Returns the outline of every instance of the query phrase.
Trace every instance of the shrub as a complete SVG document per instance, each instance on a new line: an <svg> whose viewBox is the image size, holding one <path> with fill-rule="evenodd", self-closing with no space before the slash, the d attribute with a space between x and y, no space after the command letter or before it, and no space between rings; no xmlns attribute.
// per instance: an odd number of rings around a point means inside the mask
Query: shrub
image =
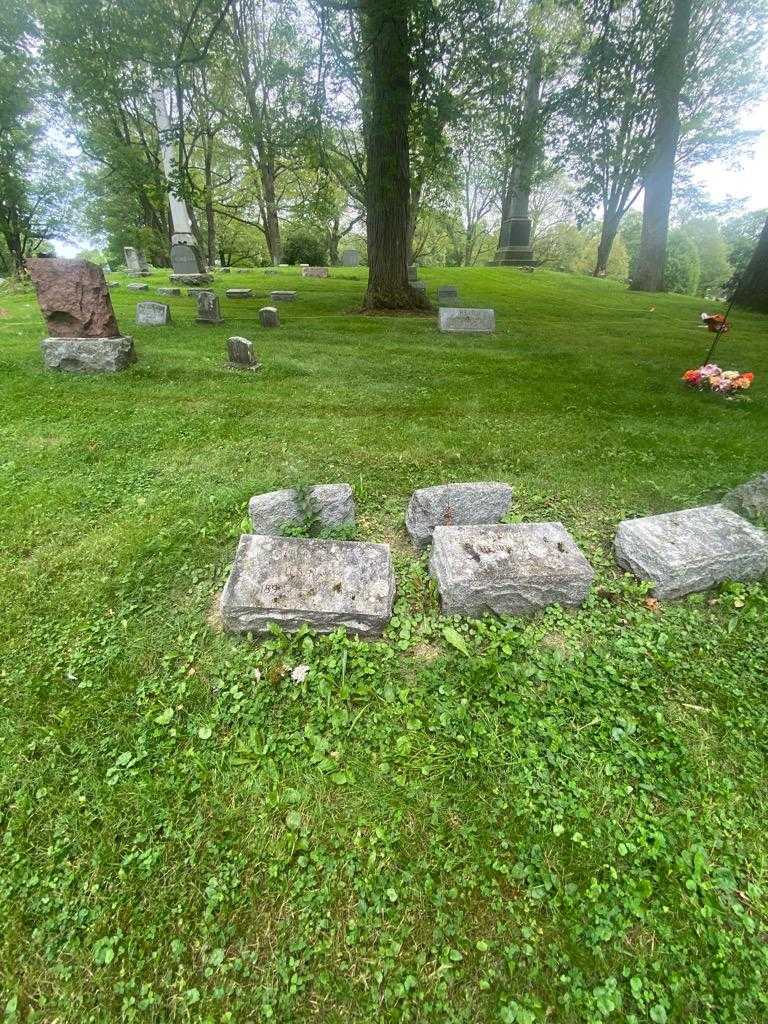
<svg viewBox="0 0 768 1024"><path fill-rule="evenodd" d="M316 229L302 225L290 226L287 232L283 250L285 261L289 264L307 263L314 266L323 266L328 264L328 242Z"/></svg>

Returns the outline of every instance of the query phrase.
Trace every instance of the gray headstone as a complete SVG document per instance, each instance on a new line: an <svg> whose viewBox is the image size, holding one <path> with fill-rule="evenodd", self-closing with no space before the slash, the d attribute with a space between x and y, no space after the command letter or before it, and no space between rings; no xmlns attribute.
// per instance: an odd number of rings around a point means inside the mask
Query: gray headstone
<svg viewBox="0 0 768 1024"><path fill-rule="evenodd" d="M126 264L127 272L132 275L137 275L144 276L149 274L149 267L142 251L132 247L124 247L124 255Z"/></svg>
<svg viewBox="0 0 768 1024"><path fill-rule="evenodd" d="M254 354L252 342L244 337L236 336L228 338L227 347L230 368L245 369L254 369L259 368L260 364Z"/></svg>
<svg viewBox="0 0 768 1024"><path fill-rule="evenodd" d="M279 327L279 317L278 310L272 306L267 306L259 309L259 318L262 327Z"/></svg>
<svg viewBox="0 0 768 1024"><path fill-rule="evenodd" d="M615 556L619 566L654 584L652 594L658 598L674 598L708 589L726 580L751 581L761 579L768 571L768 535L723 505L712 505L624 521L619 524L614 543Z"/></svg>
<svg viewBox="0 0 768 1024"><path fill-rule="evenodd" d="M512 488L508 484L500 482L471 482L438 485L419 489L412 494L406 513L406 528L416 548L420 550L428 546L432 539L433 529L441 525L495 524L509 512L512 499Z"/></svg>
<svg viewBox="0 0 768 1024"><path fill-rule="evenodd" d="M145 283L130 283L126 286L128 290L139 292L144 292L149 290L149 285Z"/></svg>
<svg viewBox="0 0 768 1024"><path fill-rule="evenodd" d="M768 519L768 473L764 473L738 486L726 494L722 501L724 505L736 512L750 519Z"/></svg>
<svg viewBox="0 0 768 1024"><path fill-rule="evenodd" d="M165 296L177 296L177 297L181 295L181 289L176 287L158 287L156 290L157 294Z"/></svg>
<svg viewBox="0 0 768 1024"><path fill-rule="evenodd" d="M507 525L458 526L438 526L434 531L429 570L437 581L443 612L448 615L480 616L489 612L504 615L527 615L554 603L568 608L581 605L586 598L594 576L593 570L564 526L556 521Z"/></svg>
<svg viewBox="0 0 768 1024"><path fill-rule="evenodd" d="M357 542L281 537L248 534L241 536L231 573L224 589L221 604L222 622L226 630L237 633L266 633L273 624L292 631L306 624L320 632L330 632L341 627L361 636L376 636L385 629L391 617L395 590L394 574L388 545Z"/></svg>
<svg viewBox="0 0 768 1024"><path fill-rule="evenodd" d="M418 278L418 269L417 265L409 265L407 269L408 273L408 280L411 282L415 282Z"/></svg>
<svg viewBox="0 0 768 1024"><path fill-rule="evenodd" d="M272 301L294 301L296 297L296 291L273 291L269 293Z"/></svg>
<svg viewBox="0 0 768 1024"><path fill-rule="evenodd" d="M308 266L301 269L301 273L303 277L324 278L328 278L329 274L329 271L327 267L318 267Z"/></svg>
<svg viewBox="0 0 768 1024"><path fill-rule="evenodd" d="M201 290L196 294L197 304L197 323L212 323L217 324L223 322L220 314L219 305L219 300L214 292L206 290Z"/></svg>
<svg viewBox="0 0 768 1024"><path fill-rule="evenodd" d="M171 321L170 307L166 304L150 301L145 301L137 303L136 312L136 319L137 325L146 326L163 326L169 324Z"/></svg>
<svg viewBox="0 0 768 1024"><path fill-rule="evenodd" d="M309 487L301 505L296 489L286 489L256 495L249 500L249 512L253 533L278 535L284 527L300 525L309 514L317 531L355 525L355 509L353 493L350 484L320 484Z"/></svg>
<svg viewBox="0 0 768 1024"><path fill-rule="evenodd" d="M193 244L177 242L172 245L170 255L171 263L174 274L183 276L205 274L206 268L197 246Z"/></svg>
<svg viewBox="0 0 768 1024"><path fill-rule="evenodd" d="M226 290L226 297L232 299L238 299L253 298L253 291L249 288L231 288Z"/></svg>
<svg viewBox="0 0 768 1024"><path fill-rule="evenodd" d="M458 298L458 291L456 287L452 286L438 286L438 301Z"/></svg>
<svg viewBox="0 0 768 1024"><path fill-rule="evenodd" d="M441 332L458 333L492 333L495 329L495 315L493 309L472 309L457 307L440 307L439 312L439 328Z"/></svg>
<svg viewBox="0 0 768 1024"><path fill-rule="evenodd" d="M349 249L342 252L341 257L341 262L344 267L358 267L360 259L359 254L356 250Z"/></svg>
<svg viewBox="0 0 768 1024"><path fill-rule="evenodd" d="M127 336L110 338L45 338L42 343L43 362L46 369L77 373L110 373L124 370L136 360L132 337Z"/></svg>

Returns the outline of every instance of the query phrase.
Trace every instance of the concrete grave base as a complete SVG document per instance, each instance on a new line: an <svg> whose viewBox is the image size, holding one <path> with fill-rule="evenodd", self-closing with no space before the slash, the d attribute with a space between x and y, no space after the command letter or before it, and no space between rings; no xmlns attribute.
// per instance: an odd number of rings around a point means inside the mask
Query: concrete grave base
<svg viewBox="0 0 768 1024"><path fill-rule="evenodd" d="M212 283L214 279L213 275L209 273L202 273L198 274L169 274L169 280L172 284L190 286L200 286Z"/></svg>
<svg viewBox="0 0 768 1024"><path fill-rule="evenodd" d="M490 612L502 615L528 615L553 604L577 608L586 598L595 573L564 526L556 521L506 525L464 526L439 526L434 530L430 569L437 581L443 612L447 615L477 617Z"/></svg>
<svg viewBox="0 0 768 1024"><path fill-rule="evenodd" d="M250 535L241 536L233 566L222 596L221 615L224 628L233 633L266 633L273 624L293 632L306 624L320 632L330 632L341 627L361 636L376 636L384 630L391 617L395 591L394 574L388 545L357 542Z"/></svg>
<svg viewBox="0 0 768 1024"><path fill-rule="evenodd" d="M658 598L670 599L709 589L725 580L750 581L759 580L768 573L768 535L731 510L721 505L712 505L624 521L618 525L614 546L617 563L640 579L654 583L652 594Z"/></svg>
<svg viewBox="0 0 768 1024"><path fill-rule="evenodd" d="M109 338L66 338L50 337L43 340L41 344L44 365L46 369L74 373L94 374L118 372L125 369L137 360L132 337L126 336Z"/></svg>

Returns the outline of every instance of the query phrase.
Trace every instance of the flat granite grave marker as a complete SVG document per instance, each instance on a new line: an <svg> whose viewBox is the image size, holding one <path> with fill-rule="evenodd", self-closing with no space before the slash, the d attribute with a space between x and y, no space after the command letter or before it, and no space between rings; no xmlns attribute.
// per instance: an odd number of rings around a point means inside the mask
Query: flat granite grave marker
<svg viewBox="0 0 768 1024"><path fill-rule="evenodd" d="M341 255L341 264L346 267L355 267L359 266L360 258L359 253L355 250L348 249L343 251Z"/></svg>
<svg viewBox="0 0 768 1024"><path fill-rule="evenodd" d="M301 273L302 277L323 278L329 278L329 271L327 267L313 266L302 267Z"/></svg>
<svg viewBox="0 0 768 1024"><path fill-rule="evenodd" d="M249 513L253 533L278 535L284 527L302 525L308 514L312 519L312 525L317 530L355 526L355 504L351 486L345 483L335 484L319 484L308 487L301 503L296 489L286 489L254 495L249 502Z"/></svg>
<svg viewBox="0 0 768 1024"><path fill-rule="evenodd" d="M595 574L569 533L559 521L500 525L439 526L435 528L429 569L437 581L443 612L447 615L480 616L490 612L502 615L528 615L553 604L575 608L585 601Z"/></svg>
<svg viewBox="0 0 768 1024"><path fill-rule="evenodd" d="M219 304L219 300L214 292L207 290L201 290L196 294L197 306L197 313L196 322L202 323L221 324L223 320L220 314Z"/></svg>
<svg viewBox="0 0 768 1024"><path fill-rule="evenodd" d="M453 299L458 299L458 291L456 287L452 286L438 286L438 301Z"/></svg>
<svg viewBox="0 0 768 1024"><path fill-rule="evenodd" d="M229 288L225 293L227 298L234 299L238 299L253 298L253 290L250 288Z"/></svg>
<svg viewBox="0 0 768 1024"><path fill-rule="evenodd" d="M137 325L146 326L164 326L171 323L171 315L170 308L167 304L151 301L138 302L136 309L136 319Z"/></svg>
<svg viewBox="0 0 768 1024"><path fill-rule="evenodd" d="M296 297L296 291L273 291L269 293L272 301L294 301Z"/></svg>
<svg viewBox="0 0 768 1024"><path fill-rule="evenodd" d="M706 590L724 581L731 580L747 582L761 579L768 571L768 535L731 510L721 505L711 505L658 515L626 520L619 524L614 543L617 564L639 578L653 582L653 596L666 599Z"/></svg>
<svg viewBox="0 0 768 1024"><path fill-rule="evenodd" d="M158 287L156 290L157 294L165 296L175 296L177 297L181 295L181 289L177 287Z"/></svg>
<svg viewBox="0 0 768 1024"><path fill-rule="evenodd" d="M121 371L136 360L132 337L121 335L102 270L94 264L81 259L36 258L27 260L25 266L33 283L49 335L41 344L44 366L49 369L78 373L100 373Z"/></svg>
<svg viewBox="0 0 768 1024"><path fill-rule="evenodd" d="M147 276L150 272L147 262L142 251L133 247L124 247L124 256L126 264L127 273L133 276Z"/></svg>
<svg viewBox="0 0 768 1024"><path fill-rule="evenodd" d="M475 525L496 523L508 513L512 499L512 487L504 482L469 482L444 484L418 489L411 495L406 514L406 528L417 550L422 550L430 544L435 527L442 525Z"/></svg>
<svg viewBox="0 0 768 1024"><path fill-rule="evenodd" d="M261 326L265 328L279 327L279 317L278 310L272 306L261 307L259 311L259 318Z"/></svg>
<svg viewBox="0 0 768 1024"><path fill-rule="evenodd" d="M492 333L495 329L495 314L493 309L473 309L458 307L439 307L439 331L450 333Z"/></svg>
<svg viewBox="0 0 768 1024"><path fill-rule="evenodd" d="M273 624L290 631L306 625L325 634L341 627L360 636L377 636L384 630L391 617L395 591L395 582L389 546L382 544L247 534L241 536L230 575L223 592L221 603L222 624L229 632L264 634Z"/></svg>
<svg viewBox="0 0 768 1024"><path fill-rule="evenodd" d="M233 336L228 339L227 345L228 359L230 368L235 369L241 369L254 370L260 368L261 365L253 352L253 346L251 341L241 336Z"/></svg>
<svg viewBox="0 0 768 1024"><path fill-rule="evenodd" d="M125 287L129 290L137 292L144 292L149 290L149 285L145 283L130 283Z"/></svg>

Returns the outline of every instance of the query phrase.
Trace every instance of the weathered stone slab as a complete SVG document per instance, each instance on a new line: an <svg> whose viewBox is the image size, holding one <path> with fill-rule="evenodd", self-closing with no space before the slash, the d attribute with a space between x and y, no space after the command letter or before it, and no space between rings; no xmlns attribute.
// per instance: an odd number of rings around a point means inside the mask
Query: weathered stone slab
<svg viewBox="0 0 768 1024"><path fill-rule="evenodd" d="M43 362L46 369L75 373L107 373L121 371L137 360L132 338L128 336L104 338L64 338L52 337L44 339L42 343Z"/></svg>
<svg viewBox="0 0 768 1024"><path fill-rule="evenodd" d="M229 366L234 369L246 369L251 370L259 368L260 364L254 353L252 342L244 337L238 336L233 336L228 339L227 347L229 363Z"/></svg>
<svg viewBox="0 0 768 1024"><path fill-rule="evenodd" d="M244 299L253 297L253 290L250 288L231 288L226 290L226 297L232 299Z"/></svg>
<svg viewBox="0 0 768 1024"><path fill-rule="evenodd" d="M192 275L201 275L206 274L206 267L197 245L192 243L177 242L171 245L170 258L174 275L185 277Z"/></svg>
<svg viewBox="0 0 768 1024"><path fill-rule="evenodd" d="M458 289L453 286L438 286L438 301L454 299L458 299Z"/></svg>
<svg viewBox="0 0 768 1024"><path fill-rule="evenodd" d="M231 573L223 591L221 606L222 624L228 632L265 634L273 624L292 632L306 624L320 632L330 632L341 627L361 636L377 636L385 629L391 617L395 590L395 583L389 546L384 544L299 538L288 538L250 534L241 536Z"/></svg>
<svg viewBox="0 0 768 1024"><path fill-rule="evenodd" d="M136 319L137 325L146 326L164 326L171 323L171 315L170 308L167 304L150 301L137 302L136 311Z"/></svg>
<svg viewBox="0 0 768 1024"><path fill-rule="evenodd" d="M149 285L145 283L130 283L126 286L128 290L139 292L145 292L149 290Z"/></svg>
<svg viewBox="0 0 768 1024"><path fill-rule="evenodd" d="M273 291L269 293L272 301L294 301L296 297L296 291Z"/></svg>
<svg viewBox="0 0 768 1024"><path fill-rule="evenodd" d="M266 328L279 326L279 317L278 310L272 306L261 307L259 311L259 317L261 326Z"/></svg>
<svg viewBox="0 0 768 1024"><path fill-rule="evenodd" d="M219 300L214 292L206 290L201 290L196 294L197 306L197 316L196 321L199 323L207 323L218 324L223 322L220 312L219 305Z"/></svg>
<svg viewBox="0 0 768 1024"><path fill-rule="evenodd" d="M176 287L158 287L156 290L157 294L165 296L175 296L177 297L181 295L181 289Z"/></svg>
<svg viewBox="0 0 768 1024"><path fill-rule="evenodd" d="M594 576L593 570L564 526L558 521L504 525L460 526L437 526L434 532L429 569L437 581L443 612L447 615L479 616L491 612L502 615L528 615L553 604L575 608L585 601Z"/></svg>
<svg viewBox="0 0 768 1024"><path fill-rule="evenodd" d="M764 473L729 491L722 500L722 504L748 519L763 519L768 520L768 473Z"/></svg>
<svg viewBox="0 0 768 1024"><path fill-rule="evenodd" d="M124 255L127 271L131 275L145 276L150 273L148 265L144 255L141 250L131 247L124 247Z"/></svg>
<svg viewBox="0 0 768 1024"><path fill-rule="evenodd" d="M406 528L416 548L421 551L430 544L435 527L442 525L475 525L496 523L508 513L512 499L512 488L508 484L500 482L470 482L438 485L419 489L412 494L406 513Z"/></svg>
<svg viewBox="0 0 768 1024"><path fill-rule="evenodd" d="M176 274L174 273L169 275L169 281L173 284L188 286L203 286L213 282L213 275L209 273Z"/></svg>
<svg viewBox="0 0 768 1024"><path fill-rule="evenodd" d="M359 266L360 258L359 253L355 250L349 249L343 251L341 255L341 264L346 267L355 267Z"/></svg>
<svg viewBox="0 0 768 1024"><path fill-rule="evenodd" d="M623 521L618 526L614 546L617 564L639 578L654 583L652 594L659 598L674 598L708 589L726 580L747 581L758 580L768 572L768 534L752 525L733 511L721 505L712 505Z"/></svg>
<svg viewBox="0 0 768 1024"><path fill-rule="evenodd" d="M95 338L120 337L120 332L103 272L100 267L83 259L36 258L27 260L25 265L36 290L37 299L51 337Z"/></svg>
<svg viewBox="0 0 768 1024"><path fill-rule="evenodd" d="M460 333L492 333L495 329L495 314L493 309L473 309L458 307L440 307L439 312L439 328L441 332Z"/></svg>
<svg viewBox="0 0 768 1024"><path fill-rule="evenodd" d="M313 278L329 278L329 271L327 267L313 266L309 266L302 268L301 273L302 277Z"/></svg>
<svg viewBox="0 0 768 1024"><path fill-rule="evenodd" d="M285 489L256 495L249 500L249 512L253 533L278 535L285 526L301 525L307 518L311 519L316 531L355 525L355 508L352 488L348 483L335 484L320 484L307 488L306 495L300 496L296 489Z"/></svg>

